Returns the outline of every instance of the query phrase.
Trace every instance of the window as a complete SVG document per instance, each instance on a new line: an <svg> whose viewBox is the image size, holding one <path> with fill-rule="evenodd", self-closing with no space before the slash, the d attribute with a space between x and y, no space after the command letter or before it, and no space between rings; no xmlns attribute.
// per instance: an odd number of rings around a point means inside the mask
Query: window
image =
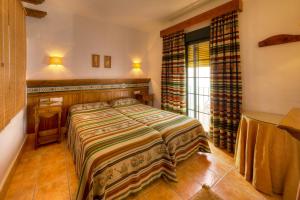
<svg viewBox="0 0 300 200"><path fill-rule="evenodd" d="M210 118L210 77L209 54L209 43L208 39L204 40L203 39L200 41L187 44L187 104L188 116L198 119L202 124L206 132L209 130Z"/></svg>

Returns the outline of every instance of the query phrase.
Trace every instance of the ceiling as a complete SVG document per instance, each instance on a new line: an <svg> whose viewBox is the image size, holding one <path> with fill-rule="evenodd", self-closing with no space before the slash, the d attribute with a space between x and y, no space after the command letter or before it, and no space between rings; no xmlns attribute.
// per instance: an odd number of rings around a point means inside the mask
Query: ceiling
<svg viewBox="0 0 300 200"><path fill-rule="evenodd" d="M106 21L141 30L148 31L162 24L175 20L185 14L215 0L45 0L45 3L34 7L35 8L47 11L52 10L49 8L57 8L65 11L84 16Z"/></svg>

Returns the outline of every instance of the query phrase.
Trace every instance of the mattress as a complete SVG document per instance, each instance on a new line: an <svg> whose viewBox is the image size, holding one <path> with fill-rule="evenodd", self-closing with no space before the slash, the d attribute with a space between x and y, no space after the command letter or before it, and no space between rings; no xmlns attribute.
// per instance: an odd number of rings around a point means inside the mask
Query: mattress
<svg viewBox="0 0 300 200"><path fill-rule="evenodd" d="M206 152L210 152L207 136L201 124L198 120L182 115L177 114L170 112L158 109L143 104L138 103L130 105L124 105L116 106L115 109L121 113L137 121L146 125L160 133L167 147L169 153L171 157L172 161L175 165L179 162L186 159L196 151Z"/></svg>
<svg viewBox="0 0 300 200"><path fill-rule="evenodd" d="M137 121L133 120L117 111L109 107L97 108L85 108L81 109L71 109L69 117L68 144L73 156L76 166L76 171L80 180L77 196L77 200L86 199L121 199L134 192L141 190L143 186L162 176L170 180L176 181L175 165L173 164L164 142L159 132Z"/></svg>

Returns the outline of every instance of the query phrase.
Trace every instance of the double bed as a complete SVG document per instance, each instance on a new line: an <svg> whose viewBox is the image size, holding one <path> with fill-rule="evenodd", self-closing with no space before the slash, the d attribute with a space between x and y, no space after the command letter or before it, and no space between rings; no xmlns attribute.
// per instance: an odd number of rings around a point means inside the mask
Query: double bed
<svg viewBox="0 0 300 200"><path fill-rule="evenodd" d="M121 105L117 105L111 104L115 109L121 113L137 121L144 124L160 133L167 147L172 160L175 165L179 162L188 158L192 154L197 151L206 152L210 152L206 134L201 124L198 120L182 115L177 114L170 112L158 109L142 104L140 102L132 100L132 103Z"/></svg>
<svg viewBox="0 0 300 200"><path fill-rule="evenodd" d="M183 160L196 151L210 152L206 137L201 125L198 121L185 116L175 114L146 106L133 99L122 99L111 102L111 106L105 102L83 104L72 106L69 113L68 144L73 156L76 167L76 171L80 181L76 199L122 199L132 193L139 191L146 185L158 178L162 177L172 181L176 181L176 165L179 161Z"/></svg>

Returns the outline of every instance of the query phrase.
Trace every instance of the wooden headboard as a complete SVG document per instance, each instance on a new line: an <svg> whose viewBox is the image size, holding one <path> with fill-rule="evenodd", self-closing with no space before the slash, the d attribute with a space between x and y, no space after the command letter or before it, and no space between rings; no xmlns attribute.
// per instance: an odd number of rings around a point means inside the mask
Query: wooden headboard
<svg viewBox="0 0 300 200"><path fill-rule="evenodd" d="M83 103L95 102L100 101L110 101L117 98L128 97L133 97L135 92L142 94L148 94L149 90L149 85L150 79L76 79L72 80L27 80L27 133L34 133L34 106L39 104L41 98L54 98L63 97L63 103L62 126L65 126L66 121L68 113L68 108L73 105ZM52 125L45 122L42 126L50 126Z"/></svg>

